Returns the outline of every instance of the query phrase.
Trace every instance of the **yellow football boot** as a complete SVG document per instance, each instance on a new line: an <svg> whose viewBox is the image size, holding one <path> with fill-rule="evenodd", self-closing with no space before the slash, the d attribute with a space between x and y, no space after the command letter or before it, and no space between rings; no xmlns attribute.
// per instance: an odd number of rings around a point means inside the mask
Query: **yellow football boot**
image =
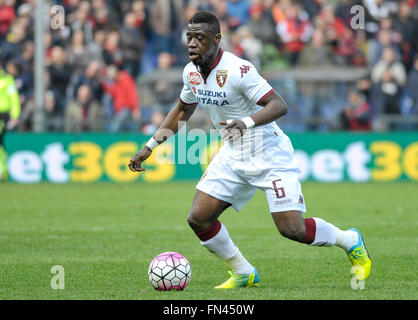
<svg viewBox="0 0 418 320"><path fill-rule="evenodd" d="M350 249L347 253L347 255L352 265L352 271L358 280L364 280L368 278L371 270L371 260L366 248L363 238L359 231L354 228L350 229L358 233L359 239L358 243Z"/></svg>
<svg viewBox="0 0 418 320"><path fill-rule="evenodd" d="M254 267L254 272L250 274L246 274L242 275L238 274L234 274L231 270L227 272L231 275L229 279L223 283L215 287L214 289L233 289L245 287L255 287L259 285L259 279L257 270Z"/></svg>

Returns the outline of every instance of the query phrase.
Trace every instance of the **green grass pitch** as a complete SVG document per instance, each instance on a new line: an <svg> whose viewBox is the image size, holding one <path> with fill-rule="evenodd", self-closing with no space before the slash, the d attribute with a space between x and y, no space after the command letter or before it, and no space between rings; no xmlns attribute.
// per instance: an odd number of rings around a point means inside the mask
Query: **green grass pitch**
<svg viewBox="0 0 418 320"><path fill-rule="evenodd" d="M163 184L126 184L122 185L107 183L83 185L64 185L42 184L34 185L0 184L0 299L220 299L268 299L418 299L417 257L418 239L417 225L418 203L417 183L367 183L363 184L345 183L336 184L304 183L303 188L308 210L306 217L320 217L344 229L355 226L362 231L373 262L371 276L365 281L365 290L352 290L351 285L350 264L343 250L336 247L328 248L312 247L285 239L277 232L270 216L264 194L259 191L240 214L229 208L220 219L227 227L233 239L247 258L257 267L261 283L258 288L248 288L231 291L214 291L213 287L227 279L227 266L205 250L187 224L186 218L194 193L194 183L185 182ZM179 292L157 292L150 286L147 276L148 266L154 256L165 251L176 251L186 256L192 267L192 279L186 290ZM59 264L65 269L64 290L51 289L51 268Z"/></svg>

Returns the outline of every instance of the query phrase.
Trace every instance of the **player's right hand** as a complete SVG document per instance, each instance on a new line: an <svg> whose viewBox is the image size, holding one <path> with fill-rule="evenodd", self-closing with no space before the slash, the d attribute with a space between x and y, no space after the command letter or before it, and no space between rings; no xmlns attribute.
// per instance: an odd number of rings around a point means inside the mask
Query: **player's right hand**
<svg viewBox="0 0 418 320"><path fill-rule="evenodd" d="M234 141L240 138L244 133L247 128L245 124L242 120L238 119L228 119L230 120L218 122L220 123L219 124L226 126L220 130L222 140L223 139L229 141Z"/></svg>
<svg viewBox="0 0 418 320"><path fill-rule="evenodd" d="M128 165L129 169L134 172L138 172L145 171L146 169L142 167L142 162L143 162L151 155L152 151L151 149L146 146L144 146L144 148L137 152L130 160L130 161Z"/></svg>

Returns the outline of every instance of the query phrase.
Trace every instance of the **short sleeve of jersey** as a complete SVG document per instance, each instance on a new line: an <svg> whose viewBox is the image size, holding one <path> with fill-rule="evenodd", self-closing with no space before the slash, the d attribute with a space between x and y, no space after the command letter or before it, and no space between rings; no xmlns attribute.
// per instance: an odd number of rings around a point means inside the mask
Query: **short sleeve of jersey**
<svg viewBox="0 0 418 320"><path fill-rule="evenodd" d="M249 98L249 100L256 104L262 101L263 98L271 92L273 92L273 89L269 83L260 75L256 69L251 63L246 66L242 66L241 72L242 80L241 78L240 88L243 94Z"/></svg>
<svg viewBox="0 0 418 320"><path fill-rule="evenodd" d="M188 71L186 70L188 69L187 66L186 66L183 72L183 86L182 90L180 94L180 100L184 103L188 104L192 104L197 103L197 100L193 92L189 82L187 78Z"/></svg>

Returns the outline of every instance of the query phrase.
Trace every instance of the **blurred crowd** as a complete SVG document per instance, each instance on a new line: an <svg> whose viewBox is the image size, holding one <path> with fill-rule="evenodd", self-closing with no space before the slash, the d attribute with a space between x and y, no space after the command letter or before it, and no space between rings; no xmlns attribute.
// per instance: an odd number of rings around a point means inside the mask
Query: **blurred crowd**
<svg viewBox="0 0 418 320"><path fill-rule="evenodd" d="M331 67L368 69L367 75L349 85L333 84L325 81L315 82L297 81L290 93L283 89L283 95L289 102L292 114L306 122L302 130L373 130L373 119L380 114L409 116L418 114L418 10L416 0L343 0L339 1L311 0L120 0L65 0L61 1L47 1L48 6L62 5L65 13L65 24L60 28L49 27L45 34L46 56L45 84L47 89L44 103L46 129L50 131L106 131L110 132L135 131L151 134L161 123L165 115L178 98L182 85L178 71L189 62L185 48L185 28L190 17L199 9L211 10L220 18L223 37L222 44L224 49L249 60L262 71L282 70L290 68L318 69ZM34 95L34 36L35 0L0 0L0 58L3 68L15 78L22 107L19 130L32 131L35 110ZM138 81L145 77L152 80L149 92L153 99L139 95ZM308 120L315 118L331 120L325 125ZM388 129L409 129L395 124ZM281 95L282 90L280 81L275 87ZM418 124L412 124L411 128L416 129Z"/></svg>

